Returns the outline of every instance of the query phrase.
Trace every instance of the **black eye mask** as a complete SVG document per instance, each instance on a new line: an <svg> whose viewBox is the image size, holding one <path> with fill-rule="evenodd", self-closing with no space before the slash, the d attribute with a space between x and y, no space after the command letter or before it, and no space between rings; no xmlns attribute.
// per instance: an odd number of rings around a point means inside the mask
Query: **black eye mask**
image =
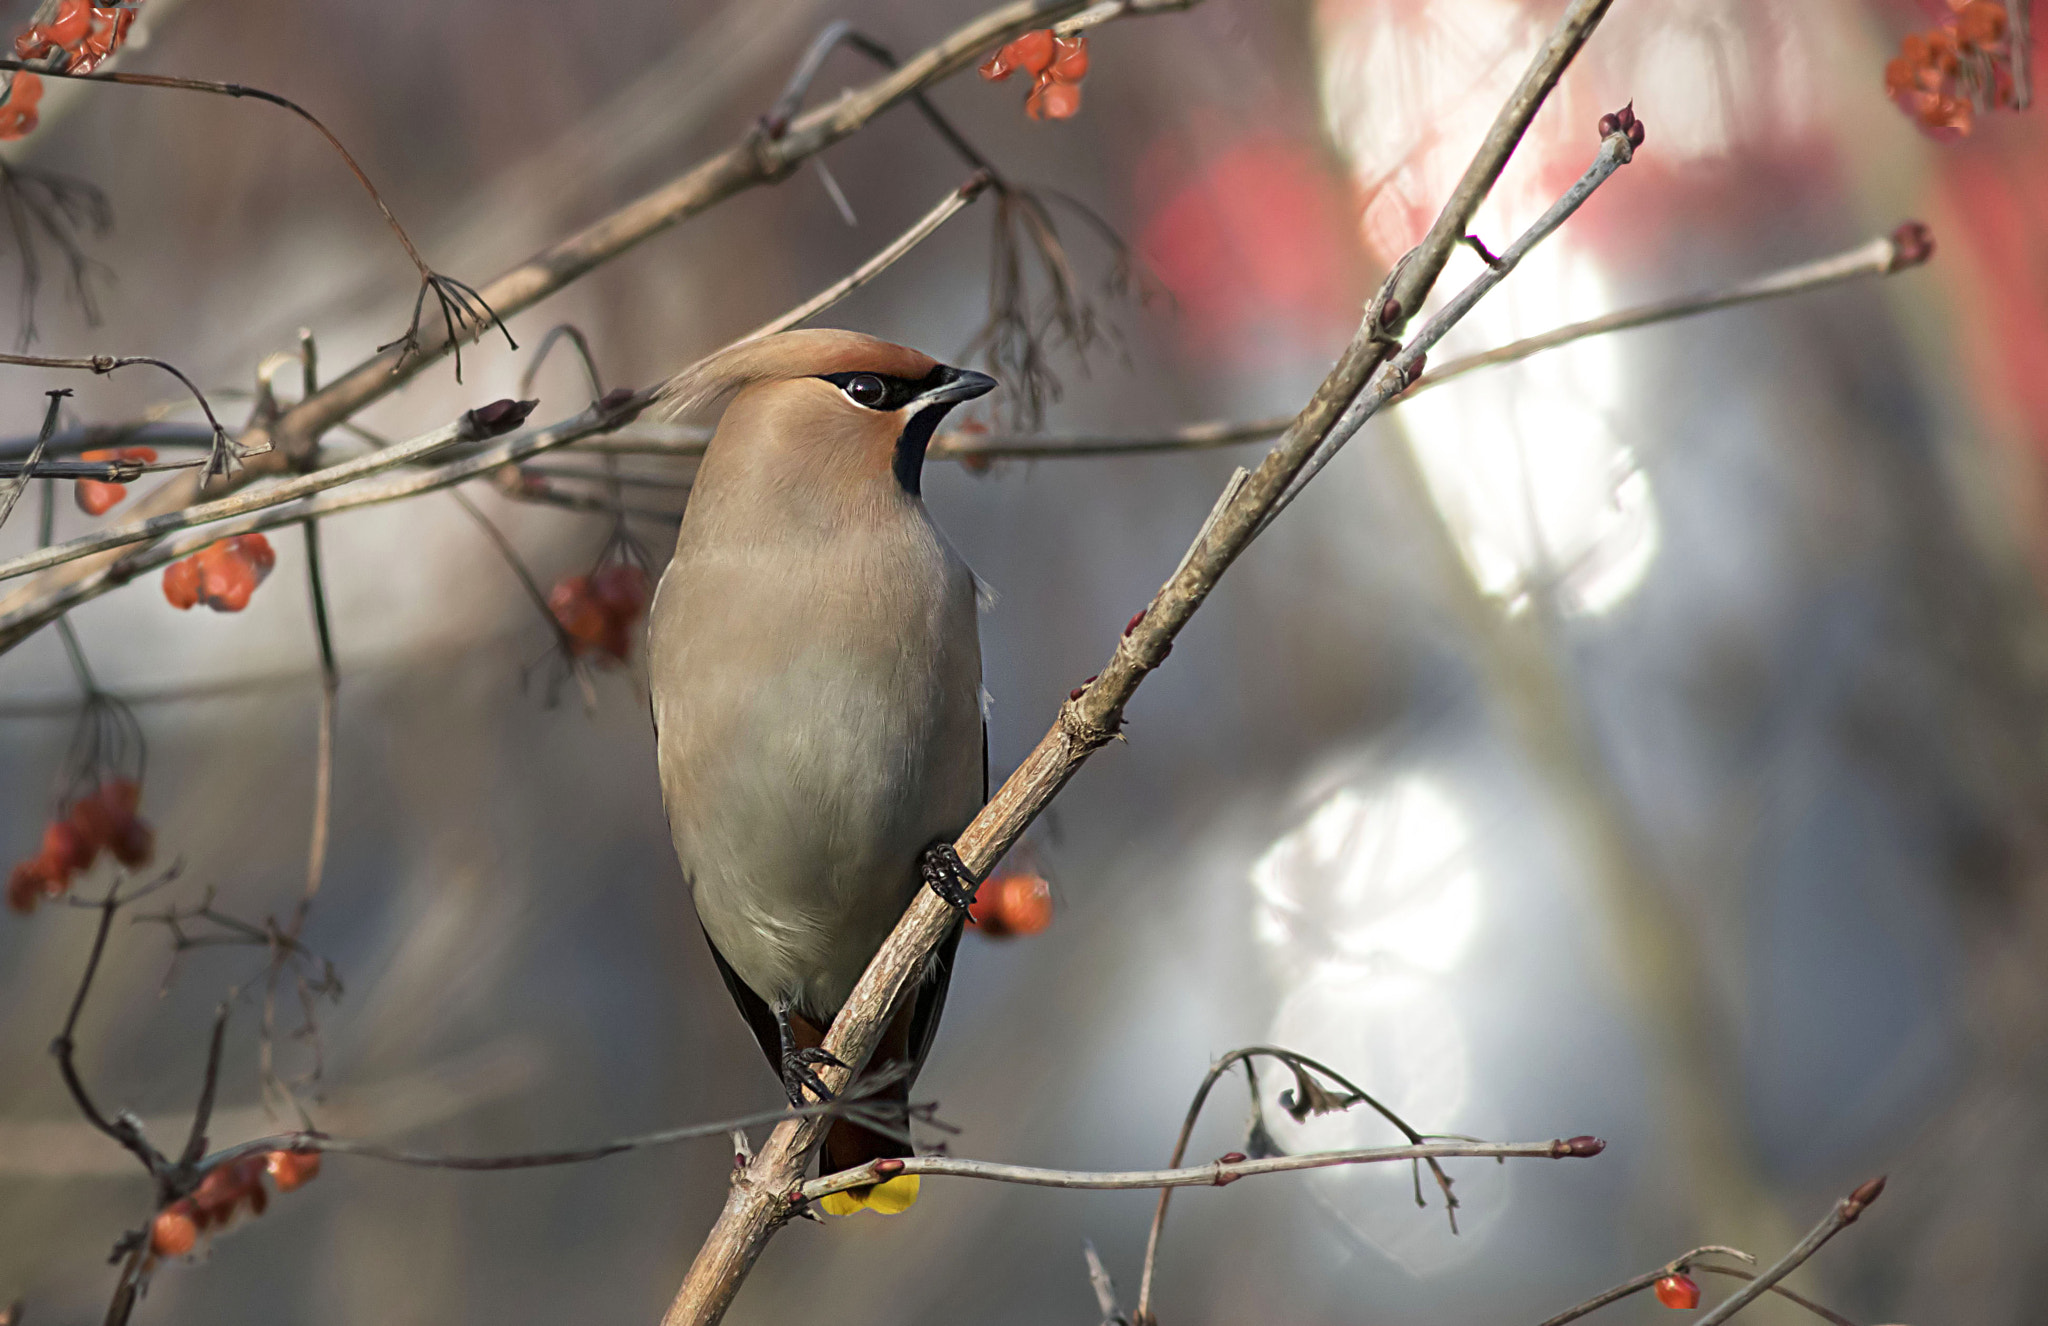
<svg viewBox="0 0 2048 1326"><path fill-rule="evenodd" d="M920 395L943 385L950 380L949 369L940 365L923 378L916 380L867 372L851 372L820 375L822 379L838 387L854 404L883 413L899 410Z"/></svg>
<svg viewBox="0 0 2048 1326"><path fill-rule="evenodd" d="M970 395L978 395L995 384L991 380L940 364L924 377L916 380L868 372L849 372L817 375L835 386L854 404L881 414L905 409L919 398L967 378L978 378L984 385ZM921 471L926 449L941 419L966 396L933 400L908 419L894 449L892 471L902 489L913 496L921 495Z"/></svg>

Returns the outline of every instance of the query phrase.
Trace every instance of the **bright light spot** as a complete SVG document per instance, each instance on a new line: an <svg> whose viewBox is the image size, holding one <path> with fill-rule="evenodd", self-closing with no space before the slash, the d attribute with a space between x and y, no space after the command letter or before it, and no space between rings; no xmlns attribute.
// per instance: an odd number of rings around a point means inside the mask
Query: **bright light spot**
<svg viewBox="0 0 2048 1326"><path fill-rule="evenodd" d="M1389 964L1434 974L1451 971L1468 947L1480 917L1480 887L1471 854L1471 827L1433 782L1411 775L1369 798L1347 787L1334 792L1301 826L1280 838L1254 865L1250 876L1259 901L1254 930L1289 970L1298 971L1321 960L1371 967Z"/></svg>
<svg viewBox="0 0 2048 1326"><path fill-rule="evenodd" d="M1661 537L1651 485L1609 420L1622 404L1620 342L1597 336L1565 346L1524 363L1483 370L1405 403L1399 413L1430 489L1481 590L1519 611L1533 587L1548 586L1567 610L1602 613L1627 598L1649 569ZM1531 254L1471 315L1447 344L1456 350L1498 345L1612 308L1594 259L1555 239Z"/></svg>
<svg viewBox="0 0 2048 1326"><path fill-rule="evenodd" d="M1426 777L1407 775L1374 786L1346 785L1328 794L1303 821L1274 842L1249 871L1254 894L1254 932L1268 950L1285 990L1270 1031L1271 1043L1302 1052L1339 1070L1426 1132L1475 1132L1491 1123L1472 1111L1470 1054L1450 978L1468 954L1484 914L1471 822L1441 786ZM1470 1165L1472 1185L1460 1178L1464 1239L1450 1239L1438 1199L1429 1213L1415 1210L1408 1166L1393 1164L1315 1170L1307 1179L1312 1193L1360 1237L1418 1273L1464 1259L1478 1247L1477 1233L1504 1205L1506 1176ZM1292 1075L1261 1067L1260 1082L1265 1116L1277 1142L1288 1151L1399 1145L1403 1137L1369 1108L1294 1121L1277 1099Z"/></svg>

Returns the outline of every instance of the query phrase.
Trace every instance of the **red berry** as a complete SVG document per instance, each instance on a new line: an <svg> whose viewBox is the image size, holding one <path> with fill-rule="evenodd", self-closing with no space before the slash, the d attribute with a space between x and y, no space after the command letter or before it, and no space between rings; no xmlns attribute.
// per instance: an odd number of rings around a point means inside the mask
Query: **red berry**
<svg viewBox="0 0 2048 1326"><path fill-rule="evenodd" d="M268 1171L281 1193L293 1191L319 1175L322 1155L317 1151L280 1151L269 1152L266 1163Z"/></svg>
<svg viewBox="0 0 2048 1326"><path fill-rule="evenodd" d="M162 581L164 595L172 606L181 610L189 610L199 602L201 578L197 555L171 563L165 570Z"/></svg>
<svg viewBox="0 0 2048 1326"><path fill-rule="evenodd" d="M1699 1285L1684 1273L1673 1273L1658 1280L1654 1287L1655 1296L1667 1308L1687 1310L1697 1307L1701 1297Z"/></svg>
<svg viewBox="0 0 2048 1326"><path fill-rule="evenodd" d="M88 869L98 854L100 842L82 833L69 820L58 820L46 825L41 847L41 857L64 876Z"/></svg>
<svg viewBox="0 0 2048 1326"><path fill-rule="evenodd" d="M987 936L997 938L1040 933L1049 926L1054 911L1050 886L1046 880L1035 874L1020 872L993 877L982 884L970 909L970 916Z"/></svg>
<svg viewBox="0 0 2048 1326"><path fill-rule="evenodd" d="M1086 74L1089 67L1088 41L1084 34L1069 38L1055 38L1056 53L1050 67L1050 72L1055 81L1078 84Z"/></svg>
<svg viewBox="0 0 2048 1326"><path fill-rule="evenodd" d="M1026 112L1031 118L1059 120L1069 118L1078 113L1081 103L1081 91L1079 87L1068 83L1042 81L1033 91L1026 103Z"/></svg>
<svg viewBox="0 0 2048 1326"><path fill-rule="evenodd" d="M1026 33L1010 43L999 54L999 58L1007 57L1008 62L1036 77L1046 71L1053 62L1057 51L1055 37L1049 28Z"/></svg>
<svg viewBox="0 0 2048 1326"><path fill-rule="evenodd" d="M75 503L85 514L96 517L118 505L126 496L126 489L122 484L98 480L80 479L75 482Z"/></svg>
<svg viewBox="0 0 2048 1326"><path fill-rule="evenodd" d="M648 579L644 570L633 563L617 563L600 568L588 580L591 595L600 606L609 613L623 617L629 622L638 618L645 608L648 596Z"/></svg>
<svg viewBox="0 0 2048 1326"><path fill-rule="evenodd" d="M196 1243L198 1225L193 1204L190 1200L180 1199L158 1213L151 1225L150 1245L152 1253L161 1257L183 1256L191 1251Z"/></svg>

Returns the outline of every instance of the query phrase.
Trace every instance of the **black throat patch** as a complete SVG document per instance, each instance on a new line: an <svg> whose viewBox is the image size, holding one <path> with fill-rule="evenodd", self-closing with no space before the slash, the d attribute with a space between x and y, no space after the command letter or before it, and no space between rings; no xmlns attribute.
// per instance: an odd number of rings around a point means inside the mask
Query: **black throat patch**
<svg viewBox="0 0 2048 1326"><path fill-rule="evenodd" d="M847 372L818 375L839 388L858 404L882 414L902 411L921 396L956 379L957 373L942 364L920 380L873 373ZM908 416L895 444L891 469L902 490L913 496L921 496L921 472L927 449L940 423L958 401L932 401ZM855 380L865 378L881 384L882 393L872 405L854 397L850 388Z"/></svg>

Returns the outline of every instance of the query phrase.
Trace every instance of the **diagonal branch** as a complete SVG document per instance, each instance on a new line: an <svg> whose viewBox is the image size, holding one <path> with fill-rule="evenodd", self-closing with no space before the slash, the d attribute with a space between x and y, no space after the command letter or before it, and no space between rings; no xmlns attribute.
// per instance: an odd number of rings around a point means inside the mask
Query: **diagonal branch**
<svg viewBox="0 0 2048 1326"><path fill-rule="evenodd" d="M1380 307L1375 308L1311 400L1256 472L1234 479L1177 571L1119 643L1101 675L1063 706L1052 728L953 846L972 878L981 880L1088 757L1117 734L1124 706L1235 558L1251 543L1266 515L1389 356ZM799 1184L824 1131L816 1121L797 1121L779 1126L740 1177L665 1317L665 1326L690 1326L719 1321L766 1242L790 1215L787 1194ZM865 1065L890 1014L941 938L957 923L957 913L932 890L921 890L881 947L830 1027L823 1047L846 1067L823 1069L828 1087L839 1089ZM1431 236L1456 218L1449 235L1463 235L1470 214L1610 0L1574 0L1501 114ZM1394 283L1396 291L1414 287L1406 307L1419 308L1452 242L1446 237L1440 252L1411 261Z"/></svg>
<svg viewBox="0 0 2048 1326"><path fill-rule="evenodd" d="M1825 1218L1783 1257L1697 1321L1693 1326L1720 1326L1807 1260L1835 1235L1855 1221L1882 1193L1886 1180L1881 1176L1866 1182L1838 1202Z"/></svg>

